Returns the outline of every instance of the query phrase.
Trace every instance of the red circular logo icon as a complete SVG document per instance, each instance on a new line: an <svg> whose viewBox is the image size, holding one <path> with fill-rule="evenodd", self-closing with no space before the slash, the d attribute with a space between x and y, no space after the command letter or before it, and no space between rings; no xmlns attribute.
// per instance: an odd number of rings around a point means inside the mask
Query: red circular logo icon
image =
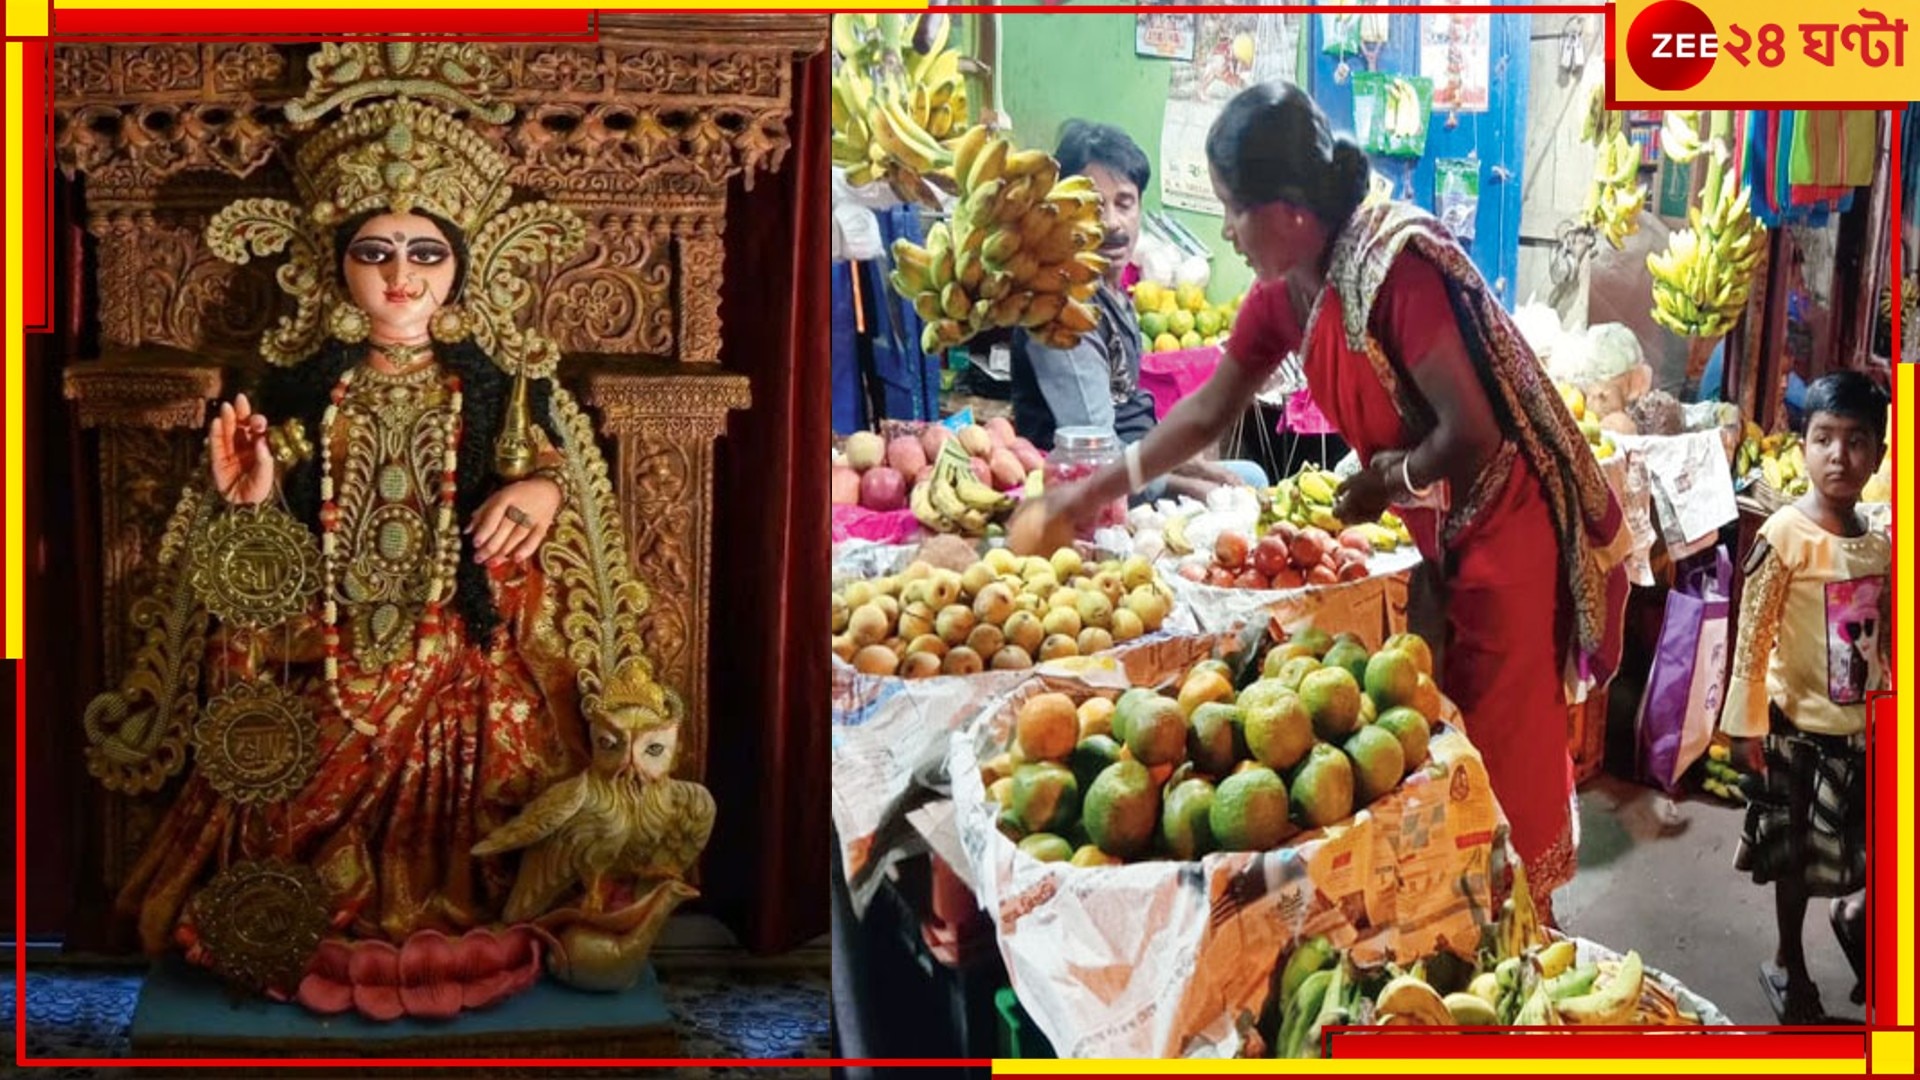
<svg viewBox="0 0 1920 1080"><path fill-rule="evenodd" d="M1702 10L1686 0L1660 0L1642 11L1631 24L1626 43L1627 56L1634 73L1649 86L1661 91L1676 92L1691 89L1703 81L1711 70L1720 48L1715 25Z"/></svg>

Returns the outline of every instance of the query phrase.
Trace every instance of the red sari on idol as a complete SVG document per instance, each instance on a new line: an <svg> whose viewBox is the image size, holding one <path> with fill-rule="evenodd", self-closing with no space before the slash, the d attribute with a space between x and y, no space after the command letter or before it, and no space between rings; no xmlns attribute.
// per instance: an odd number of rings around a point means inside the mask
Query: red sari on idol
<svg viewBox="0 0 1920 1080"><path fill-rule="evenodd" d="M1233 361L1264 374L1297 352L1314 400L1364 464L1382 450L1411 450L1431 431L1435 421L1411 374L1442 334L1458 331L1505 435L1498 451L1471 488L1454 491L1450 511L1400 510L1424 558L1441 569L1447 588L1447 635L1439 686L1459 707L1510 825L1510 838L1544 914L1550 892L1573 877L1572 769L1565 738L1569 691L1608 682L1618 665L1628 583L1624 563L1630 542L1621 511L1584 439L1519 332L1466 255L1432 216L1402 203L1362 207L1336 241L1320 295L1296 304L1283 281L1257 283L1243 305L1226 351ZM1296 312L1311 303L1303 328Z"/></svg>

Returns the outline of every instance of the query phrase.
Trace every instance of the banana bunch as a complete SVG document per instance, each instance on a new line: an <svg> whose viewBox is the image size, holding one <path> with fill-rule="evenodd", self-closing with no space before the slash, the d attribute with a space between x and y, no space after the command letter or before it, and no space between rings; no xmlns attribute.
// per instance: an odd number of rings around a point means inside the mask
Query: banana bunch
<svg viewBox="0 0 1920 1080"><path fill-rule="evenodd" d="M982 537L996 518L1011 510L1014 504L1012 500L978 479L972 470L969 456L956 438L944 443L927 477L917 483L910 494L909 505L917 520L932 532Z"/></svg>
<svg viewBox="0 0 1920 1080"><path fill-rule="evenodd" d="M903 239L895 242L892 287L911 302L925 321L922 348L931 353L951 348L990 328L1024 327L1046 346L1070 349L1097 322L1092 300L1109 265L1097 251L1104 237L1100 196L1087 176L1060 178L1058 163L1042 151L1013 149L1009 141L977 125L955 142L951 170L960 195L950 220L930 226L925 248Z"/></svg>
<svg viewBox="0 0 1920 1080"><path fill-rule="evenodd" d="M1260 530L1262 535L1280 522L1288 522L1297 529L1317 527L1336 535L1348 528L1333 514L1332 509L1340 482L1334 473L1309 465L1294 476L1280 481L1263 502ZM1365 537L1375 552L1386 552L1413 543L1410 533L1398 516L1389 511L1383 514L1379 522L1353 526Z"/></svg>
<svg viewBox="0 0 1920 1080"><path fill-rule="evenodd" d="M1417 975L1401 975L1391 979L1375 998L1373 1003L1375 1023L1385 1026L1409 1025L1426 1026L1448 1026L1457 1022L1453 1010L1439 992Z"/></svg>
<svg viewBox="0 0 1920 1080"><path fill-rule="evenodd" d="M1484 927L1482 949L1483 966L1497 965L1501 961L1525 956L1532 951L1545 948L1549 943L1541 926L1527 885L1524 867L1516 861L1513 865L1513 877L1510 894L1503 904L1500 915L1494 924Z"/></svg>
<svg viewBox="0 0 1920 1080"><path fill-rule="evenodd" d="M885 179L903 200L937 207L941 199L928 181L952 165L952 151L945 143L967 127L969 113L962 56L946 45L951 29L951 16L930 12L910 21L906 14L863 14L834 15L832 35L839 63L832 86L833 161L847 170L848 183L859 186Z"/></svg>
<svg viewBox="0 0 1920 1080"><path fill-rule="evenodd" d="M1742 773L1731 765L1727 748L1719 744L1710 748L1708 759L1705 764L1706 777L1702 785L1703 789L1727 801L1742 805L1747 801L1741 786L1743 778Z"/></svg>
<svg viewBox="0 0 1920 1080"><path fill-rule="evenodd" d="M1583 140L1597 148L1595 171L1582 214L1583 222L1606 238L1615 249L1622 249L1626 239L1638 231L1639 219L1648 194L1646 186L1639 183L1640 153L1626 134L1624 114L1605 109L1605 88L1596 86L1583 128Z"/></svg>
<svg viewBox="0 0 1920 1080"><path fill-rule="evenodd" d="M1659 137L1662 152L1670 159L1678 163L1690 163L1709 149L1710 143L1702 139L1699 128L1699 112L1686 110L1669 110L1664 113L1662 128Z"/></svg>
<svg viewBox="0 0 1920 1080"><path fill-rule="evenodd" d="M1749 190L1738 186L1735 172L1723 172L1718 189L1705 193L1706 207L1689 208L1690 227L1671 234L1667 251L1648 255L1648 265L1653 276L1654 319L1679 336L1713 338L1727 334L1747 305L1755 268L1765 248L1766 229L1749 213Z"/></svg>
<svg viewBox="0 0 1920 1080"><path fill-rule="evenodd" d="M1901 294L1902 326L1909 325L1920 312L1920 284L1912 278L1903 283L1893 283L1883 288L1879 301L1879 314L1882 319L1891 320L1895 302L1894 294L1897 287Z"/></svg>
<svg viewBox="0 0 1920 1080"><path fill-rule="evenodd" d="M1177 556L1185 556L1194 553L1193 545L1187 536L1188 526L1196 515L1178 514L1169 517L1163 535L1167 552Z"/></svg>
<svg viewBox="0 0 1920 1080"><path fill-rule="evenodd" d="M1782 496L1795 497L1806 493L1810 486L1803 448L1798 436L1791 433L1762 434L1757 424L1749 421L1746 426L1743 439L1735 454L1735 476L1743 477L1758 469L1769 488Z"/></svg>
<svg viewBox="0 0 1920 1080"><path fill-rule="evenodd" d="M1349 957L1343 953L1336 954L1327 946L1315 949L1313 956L1323 965L1300 978L1298 989L1290 995L1283 995L1280 1026L1273 1053L1274 1058L1318 1058L1322 1055L1325 1027L1353 1024L1362 999L1358 976Z"/></svg>
<svg viewBox="0 0 1920 1080"><path fill-rule="evenodd" d="M1682 1010L1672 992L1646 976L1640 956L1634 951L1619 960L1577 964L1577 947L1571 939L1538 944L1469 975L1459 968L1450 980L1443 971L1430 979L1424 959L1407 973L1390 964L1381 969L1359 969L1323 936L1300 942L1275 980L1274 1003L1280 1021L1272 1052L1275 1058L1319 1058L1324 1030L1328 1025L1461 1027L1488 1026L1699 1025L1700 1018ZM1456 986L1466 978L1465 988L1442 994L1440 985Z"/></svg>
<svg viewBox="0 0 1920 1080"><path fill-rule="evenodd" d="M1395 78L1386 83L1387 97L1384 118L1384 123L1387 133L1394 138L1407 139L1416 137L1422 132L1424 119L1419 95L1413 84L1403 79Z"/></svg>

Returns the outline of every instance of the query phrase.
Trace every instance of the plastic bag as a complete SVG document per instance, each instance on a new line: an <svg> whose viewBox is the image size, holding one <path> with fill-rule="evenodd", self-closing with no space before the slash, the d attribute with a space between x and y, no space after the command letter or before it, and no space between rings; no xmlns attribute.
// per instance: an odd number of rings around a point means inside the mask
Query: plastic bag
<svg viewBox="0 0 1920 1080"><path fill-rule="evenodd" d="M1322 14L1323 54L1338 56L1357 54L1361 51L1360 14L1356 13Z"/></svg>
<svg viewBox="0 0 1920 1080"><path fill-rule="evenodd" d="M1431 117L1433 86L1431 79L1362 71L1353 75L1355 128L1363 149L1373 155L1417 158L1424 154Z"/></svg>
<svg viewBox="0 0 1920 1080"><path fill-rule="evenodd" d="M1466 244L1474 239L1480 190L1480 162L1473 158L1448 158L1435 161L1435 213L1458 241Z"/></svg>
<svg viewBox="0 0 1920 1080"><path fill-rule="evenodd" d="M1732 563L1725 546L1717 546L1712 554L1699 557L1681 571L1680 578L1669 595L1649 679L1637 721L1638 763L1641 780L1658 786L1671 795L1679 793L1685 773L1706 751L1719 717L1724 685Z"/></svg>

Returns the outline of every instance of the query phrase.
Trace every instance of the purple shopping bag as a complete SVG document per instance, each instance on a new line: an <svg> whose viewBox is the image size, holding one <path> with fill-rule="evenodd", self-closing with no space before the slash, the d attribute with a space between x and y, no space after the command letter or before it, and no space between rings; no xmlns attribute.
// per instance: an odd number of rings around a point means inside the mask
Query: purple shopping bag
<svg viewBox="0 0 1920 1080"><path fill-rule="evenodd" d="M1666 603L1662 626L1636 725L1638 772L1641 780L1676 795L1685 772L1708 750L1723 698L1732 564L1724 545L1685 562Z"/></svg>

